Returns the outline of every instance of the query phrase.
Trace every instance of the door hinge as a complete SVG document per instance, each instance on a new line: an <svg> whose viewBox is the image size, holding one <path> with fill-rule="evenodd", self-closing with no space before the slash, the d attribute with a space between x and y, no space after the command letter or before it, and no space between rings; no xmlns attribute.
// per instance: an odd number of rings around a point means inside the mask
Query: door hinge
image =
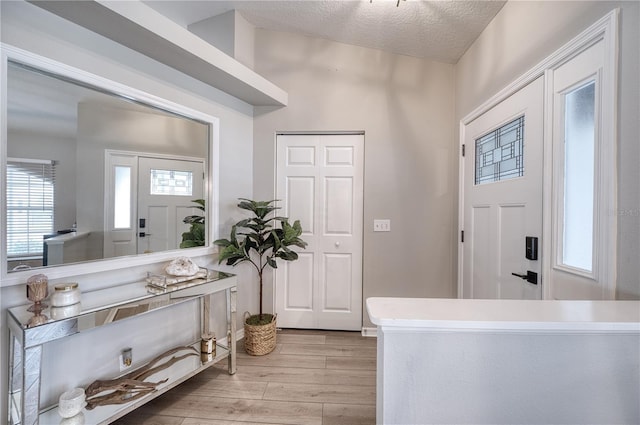
<svg viewBox="0 0 640 425"><path fill-rule="evenodd" d="M464 243L464 230L462 230L461 233L461 243Z"/></svg>
<svg viewBox="0 0 640 425"><path fill-rule="evenodd" d="M466 145L464 144L462 144L462 150L461 148L462 157L465 157L465 153L466 149L465 150Z"/></svg>

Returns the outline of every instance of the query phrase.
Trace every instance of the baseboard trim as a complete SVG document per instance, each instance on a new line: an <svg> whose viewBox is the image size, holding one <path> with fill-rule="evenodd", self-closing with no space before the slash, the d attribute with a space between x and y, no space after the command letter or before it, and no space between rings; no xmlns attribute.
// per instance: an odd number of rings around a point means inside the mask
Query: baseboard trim
<svg viewBox="0 0 640 425"><path fill-rule="evenodd" d="M362 327L361 333L363 337L377 337L377 327Z"/></svg>

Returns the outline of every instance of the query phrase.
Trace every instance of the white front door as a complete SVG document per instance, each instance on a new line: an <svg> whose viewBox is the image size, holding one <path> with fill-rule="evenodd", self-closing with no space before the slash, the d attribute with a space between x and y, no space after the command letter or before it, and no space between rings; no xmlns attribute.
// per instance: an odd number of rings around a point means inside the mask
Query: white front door
<svg viewBox="0 0 640 425"><path fill-rule="evenodd" d="M196 161L140 157L138 169L138 235L137 252L142 253L155 252L175 249L179 248L182 233L188 230L190 226L182 221L187 216L200 214L192 200L204 198L204 161Z"/></svg>
<svg viewBox="0 0 640 425"><path fill-rule="evenodd" d="M539 250L537 261L526 257L526 237L538 238L537 246L541 248L542 219L543 79L539 78L488 111L464 127L464 140L465 148L463 184L464 223L462 297L468 298L541 299L541 254ZM529 257L534 258L531 251Z"/></svg>
<svg viewBox="0 0 640 425"><path fill-rule="evenodd" d="M277 140L277 179L276 197L281 201L279 214L289 217L291 221L300 220L303 231L302 238L309 244L305 250L299 250L299 260L292 262L279 262L275 277L275 303L279 326L285 327L354 330L362 330L362 275L364 135L354 135L278 135Z"/></svg>

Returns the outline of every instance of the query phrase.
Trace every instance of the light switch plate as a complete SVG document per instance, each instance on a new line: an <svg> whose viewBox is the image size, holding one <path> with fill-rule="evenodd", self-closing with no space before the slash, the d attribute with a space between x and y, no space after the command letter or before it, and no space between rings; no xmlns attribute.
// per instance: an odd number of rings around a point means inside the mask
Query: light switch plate
<svg viewBox="0 0 640 425"><path fill-rule="evenodd" d="M388 219L374 219L374 232L389 232L390 230L390 220Z"/></svg>

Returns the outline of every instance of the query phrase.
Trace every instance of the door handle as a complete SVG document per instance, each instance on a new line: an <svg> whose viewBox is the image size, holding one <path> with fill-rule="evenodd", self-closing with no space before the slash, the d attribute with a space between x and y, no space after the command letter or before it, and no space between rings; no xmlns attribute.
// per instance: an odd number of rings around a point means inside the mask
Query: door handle
<svg viewBox="0 0 640 425"><path fill-rule="evenodd" d="M139 237L143 237L150 236L152 235L144 232L139 232Z"/></svg>
<svg viewBox="0 0 640 425"><path fill-rule="evenodd" d="M538 274L535 272L529 271L528 270L526 275L522 274L514 273L510 273L514 276L519 277L524 280L532 284L538 284Z"/></svg>

